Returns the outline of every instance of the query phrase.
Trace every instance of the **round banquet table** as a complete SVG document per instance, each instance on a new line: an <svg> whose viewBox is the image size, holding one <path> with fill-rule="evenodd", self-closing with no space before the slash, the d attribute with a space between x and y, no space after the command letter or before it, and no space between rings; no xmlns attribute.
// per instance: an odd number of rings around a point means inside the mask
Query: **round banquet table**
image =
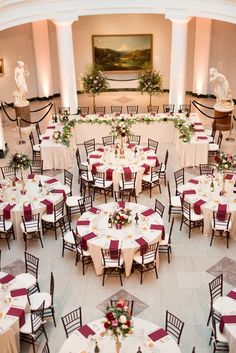
<svg viewBox="0 0 236 353"><path fill-rule="evenodd" d="M151 352L166 353L181 353L180 349L175 340L169 335L167 335L161 339L154 342L147 336L160 328L159 326L155 324L145 320L137 318L133 318L134 325L133 329L134 333L128 337L121 339L121 348L120 353L129 352L137 352L139 345L142 352L145 353ZM58 353L76 353L87 352L90 345L90 352L94 352L94 343L89 344L90 339L86 339L80 332L76 331L69 336ZM116 353L115 341L112 337L108 336L101 337L100 333L104 331L102 319L99 319L87 325L96 333L94 337L97 341L101 352L108 353Z"/></svg>
<svg viewBox="0 0 236 353"><path fill-rule="evenodd" d="M222 313L222 316L227 315L231 315L235 316L235 320L236 318L236 288L229 292L232 293L235 299L232 298L228 296L221 297L217 299L213 305L214 310L215 310ZM228 340L229 348L229 353L233 353L236 352L236 319L235 321L234 319L234 323L225 323L224 327L223 332L226 336ZM221 302L221 298L223 299Z"/></svg>
<svg viewBox="0 0 236 353"><path fill-rule="evenodd" d="M22 183L19 181L16 182L16 188L12 187L12 180L6 179L1 181L0 196L1 203L0 204L0 215L4 215L4 207L11 205L16 205L8 212L10 212L9 216L11 221L12 221L16 238L22 238L22 233L20 225L22 221L23 210L24 206L28 206L31 205L32 214L38 213L43 214L46 210L46 205L40 202L46 199L46 200L51 201L53 205L59 202L63 199L63 193L52 193L51 190L63 190L67 193L69 191L67 186L64 185L58 181L54 178L42 175L34 175L33 179L28 179L28 175L24 177L25 183L26 194L22 195L21 192L22 187ZM42 184L42 192L38 185L40 180Z"/></svg>
<svg viewBox="0 0 236 353"><path fill-rule="evenodd" d="M108 221L109 215L119 208L117 203L109 203L100 205L95 209L94 213L90 211L86 212L82 215L77 223L77 231L83 238L83 236L92 232L98 236L95 237L87 241L88 248L94 264L95 270L97 275L101 275L103 272L101 248L109 248L110 240L119 240L119 245L124 261L125 273L126 277L130 276L134 256L136 251L139 251L140 247L138 243L134 240L142 237L149 245L160 241L162 234L162 230L153 230L149 227L154 224L163 225L163 219L155 212L151 215L146 217L141 214L148 209L146 206L134 203L125 202L125 208L131 209L132 215L132 222L127 224L123 225L121 229L116 229L114 224L112 228L108 228ZM139 219L138 225L136 225L134 218L137 212ZM89 222L89 225L78 224L85 220ZM157 267L159 264L157 258Z"/></svg>
<svg viewBox="0 0 236 353"><path fill-rule="evenodd" d="M19 280L13 276L13 278L8 282L4 284L0 284L0 349L1 353L20 353L20 346L19 331L20 325L18 316L7 315L7 313L10 308L19 309L23 310L25 312L30 312L28 300L27 292ZM0 272L0 281L7 276L8 273ZM18 293L16 291L11 293L14 290L19 290Z"/></svg>
<svg viewBox="0 0 236 353"><path fill-rule="evenodd" d="M204 235L211 235L212 231L211 224L213 216L213 211L217 211L219 204L227 204L227 212L231 212L231 217L232 225L230 235L232 238L236 239L236 195L233 191L235 180L235 175L228 173L230 179L225 179L225 189L226 193L222 196L220 196L220 191L222 190L223 174L216 174L214 177L205 175L200 176L192 178L186 183L178 187L178 190L182 195L184 191L194 191L194 194L185 194L184 199L191 204L192 207L194 207L194 203L200 200L206 201L201 207L201 211L203 215L204 219ZM210 186L212 179L214 183L214 191L212 191Z"/></svg>
<svg viewBox="0 0 236 353"><path fill-rule="evenodd" d="M110 169L112 174L111 178L113 182L113 188L115 191L119 190L119 182L121 179L121 174L124 173L124 168L130 167L130 172L137 172L136 185L136 194L139 194L142 190L142 177L144 173L150 171L150 167L154 166L159 163L156 155L153 150L147 148L139 145L125 144L124 147L124 158L120 158L119 149L115 145L102 147L93 152L89 154L90 168L99 172L107 172L108 169ZM134 152L136 147L137 153ZM116 155L115 151L119 152ZM109 177L107 173L107 178Z"/></svg>

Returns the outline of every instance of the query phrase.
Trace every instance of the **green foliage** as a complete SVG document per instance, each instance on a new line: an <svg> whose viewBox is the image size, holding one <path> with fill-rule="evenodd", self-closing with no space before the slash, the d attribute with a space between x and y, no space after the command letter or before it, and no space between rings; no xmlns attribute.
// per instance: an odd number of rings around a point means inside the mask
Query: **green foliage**
<svg viewBox="0 0 236 353"><path fill-rule="evenodd" d="M160 76L160 72L153 69L148 65L144 65L143 70L138 76L139 88L142 94L144 93L148 93L150 95L159 95L163 92L162 87L163 83L163 79L161 75Z"/></svg>
<svg viewBox="0 0 236 353"><path fill-rule="evenodd" d="M15 153L15 154L11 156L11 158L9 162L9 166L13 168L16 171L21 170L19 169L26 170L31 166L30 160L28 155L23 153Z"/></svg>
<svg viewBox="0 0 236 353"><path fill-rule="evenodd" d="M103 92L109 88L109 85L107 79L100 70L99 67L95 66L94 67L90 67L86 73L81 76L81 82L83 91L88 94L97 95Z"/></svg>

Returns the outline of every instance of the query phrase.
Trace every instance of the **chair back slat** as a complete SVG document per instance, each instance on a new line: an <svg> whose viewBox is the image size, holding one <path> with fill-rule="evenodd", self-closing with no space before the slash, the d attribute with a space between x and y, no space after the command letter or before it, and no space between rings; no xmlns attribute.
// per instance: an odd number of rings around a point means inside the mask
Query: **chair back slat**
<svg viewBox="0 0 236 353"><path fill-rule="evenodd" d="M43 315L44 311L45 301L43 301L43 302L39 307L38 309L32 312L31 313L31 323L32 333L35 333L38 329L43 321Z"/></svg>
<svg viewBox="0 0 236 353"><path fill-rule="evenodd" d="M84 144L87 157L88 155L88 154L94 151L95 151L95 139L91 139L84 142Z"/></svg>
<svg viewBox="0 0 236 353"><path fill-rule="evenodd" d="M79 204L81 214L82 214L87 211L92 207L93 207L93 201L92 196L87 196L83 198L78 200L78 206Z"/></svg>
<svg viewBox="0 0 236 353"><path fill-rule="evenodd" d="M209 289L210 293L211 307L212 307L214 300L223 295L223 274L220 275L214 279L209 283Z"/></svg>
<svg viewBox="0 0 236 353"><path fill-rule="evenodd" d="M30 273L38 279L38 274L39 258L27 252L25 252L25 264L26 272L29 273Z"/></svg>
<svg viewBox="0 0 236 353"><path fill-rule="evenodd" d="M156 261L157 251L158 251L159 243L153 243L155 244L148 245L147 250L148 251L144 252L141 254L142 258L142 264L154 262Z"/></svg>
<svg viewBox="0 0 236 353"><path fill-rule="evenodd" d="M128 143L137 144L135 145L140 145L141 137L141 135L129 135L128 138Z"/></svg>
<svg viewBox="0 0 236 353"><path fill-rule="evenodd" d="M176 340L179 345L180 341L184 325L184 322L179 319L179 318L172 314L167 310L166 313L166 321L165 330L173 336Z"/></svg>
<svg viewBox="0 0 236 353"><path fill-rule="evenodd" d="M149 139L148 137L148 148L154 151L156 155L158 147L159 143L159 142L152 139Z"/></svg>
<svg viewBox="0 0 236 353"><path fill-rule="evenodd" d="M159 106L148 105L147 108L147 112L150 113L154 114L158 114L159 110Z"/></svg>
<svg viewBox="0 0 236 353"><path fill-rule="evenodd" d="M82 314L81 307L78 307L80 308L74 310L63 317L61 319L65 330L66 336L67 337L68 337L70 333L71 333L82 326Z"/></svg>
<svg viewBox="0 0 236 353"><path fill-rule="evenodd" d="M111 106L111 113L120 113L121 115L122 111L122 106Z"/></svg>
<svg viewBox="0 0 236 353"><path fill-rule="evenodd" d="M54 220L55 222L59 220L62 216L63 218L64 208L64 200L61 201L55 205L54 206Z"/></svg>
<svg viewBox="0 0 236 353"><path fill-rule="evenodd" d="M161 216L159 217L163 217L163 212L164 214L165 207L160 201L156 199L155 202L155 211Z"/></svg>
<svg viewBox="0 0 236 353"><path fill-rule="evenodd" d="M4 179L11 177L15 177L16 176L16 172L14 168L9 166L3 166L2 168L1 166L1 171Z"/></svg>
<svg viewBox="0 0 236 353"><path fill-rule="evenodd" d="M30 161L30 173L33 174L37 174L42 175L43 173L43 160L38 159L34 159Z"/></svg>
<svg viewBox="0 0 236 353"><path fill-rule="evenodd" d="M166 113L174 113L175 105L176 104L163 104L163 112Z"/></svg>
<svg viewBox="0 0 236 353"><path fill-rule="evenodd" d="M103 145L106 146L110 145L114 145L114 136L104 136L103 138L102 136Z"/></svg>
<svg viewBox="0 0 236 353"><path fill-rule="evenodd" d="M22 219L25 233L35 233L40 231L40 213L32 215L31 214L30 219L27 216L26 218L23 214Z"/></svg>

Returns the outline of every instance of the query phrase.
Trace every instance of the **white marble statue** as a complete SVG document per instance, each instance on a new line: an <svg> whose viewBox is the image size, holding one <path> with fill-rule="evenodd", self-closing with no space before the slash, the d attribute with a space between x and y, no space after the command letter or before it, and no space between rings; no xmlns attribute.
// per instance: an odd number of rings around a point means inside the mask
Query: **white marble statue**
<svg viewBox="0 0 236 353"><path fill-rule="evenodd" d="M216 68L210 68L209 72L210 74L210 82L213 82L215 86L214 93L216 97L216 104L219 105L224 105L229 106L233 105L232 97L232 93L230 89L228 81L224 75L218 72Z"/></svg>
<svg viewBox="0 0 236 353"><path fill-rule="evenodd" d="M24 62L19 60L18 62L17 60L17 66L15 67L14 74L15 81L17 86L18 90L17 90L13 92L14 100L14 105L18 107L21 107L29 105L29 101L27 100L26 100L25 96L28 91L27 85L26 82L26 77L28 77L30 73L29 72L29 71L25 69Z"/></svg>

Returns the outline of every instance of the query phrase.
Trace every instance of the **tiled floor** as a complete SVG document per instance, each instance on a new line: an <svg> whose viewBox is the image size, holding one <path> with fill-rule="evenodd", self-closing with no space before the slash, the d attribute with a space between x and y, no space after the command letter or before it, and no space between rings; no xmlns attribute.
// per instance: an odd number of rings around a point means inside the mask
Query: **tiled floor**
<svg viewBox="0 0 236 353"><path fill-rule="evenodd" d="M165 255L160 256L159 278L157 281L154 274L150 273L145 276L143 285L139 285L139 277L136 272L129 278L124 279L124 289L148 305L147 308L140 313L139 317L164 325L165 315L165 309L169 310L181 318L185 323L181 344L181 349L183 353L191 352L195 344L197 353L205 353L212 352L212 347L208 346L210 330L206 325L209 309L208 283L214 276L205 271L225 257L236 260L236 242L232 239L228 250L226 244L219 240L214 241L213 247L208 246L210 239L202 235L199 230L194 230L190 240L187 235L187 230L184 226L181 233L179 229L180 219L177 215L173 235L173 251L169 265ZM55 279L55 298L57 321L57 328L50 320L46 325L49 338L49 343L52 353L58 353L65 337L60 317L78 306L82 306L84 323L103 316L97 306L122 288L120 288L119 280L110 278L105 282L105 288L101 284L102 278L95 275L93 267L89 267L84 278L82 275L81 266L74 267L74 253L66 252L63 260L61 256L62 241L59 237L56 242L52 233L47 233L44 238L44 249L36 241L30 244L28 251L40 257L39 276L41 290L49 290L50 271L54 271ZM131 102L140 106L140 112L145 109L148 98L133 92L102 93L97 100L97 105L114 104L120 102L125 105ZM30 152L28 137L29 128L25 129L24 137L27 142L25 146L17 146L18 134L17 128L11 123L4 128L6 140L10 148L11 153L21 150ZM169 148L170 156L168 168L168 178L174 191L174 185L173 172L180 168L180 161L173 145L160 144L158 155L159 159L163 160L166 149ZM20 241L11 241L11 250L9 251L4 243L0 244L3 251L2 265L8 265L17 259L24 260L24 243ZM149 198L148 192L142 193L139 197L138 202L153 207L155 196L167 206L164 217L167 230L169 226L167 216L168 197L167 190L163 185L161 194L153 193L153 199ZM235 143L223 142L223 150L235 152ZM78 193L77 172L74 160L74 166L72 170L74 174L74 194ZM91 104L88 97L82 95L78 97L80 106ZM156 103L160 105L168 101L168 95L156 99ZM190 168L185 171L191 175L198 175L198 168ZM62 180L62 174L58 171L50 171L45 174L56 175ZM22 345L22 353L31 352L28 345ZM10 152L5 160L0 160L0 165L6 165ZM224 283L224 292L233 287L228 284ZM209 126L211 121L204 117L203 122ZM34 102L32 106L37 107L46 104ZM96 204L102 203L104 198L96 198ZM213 104L211 100L203 101L209 105ZM228 131L223 135L228 137ZM235 129L232 133L235 137ZM84 148L80 146L82 153Z"/></svg>

